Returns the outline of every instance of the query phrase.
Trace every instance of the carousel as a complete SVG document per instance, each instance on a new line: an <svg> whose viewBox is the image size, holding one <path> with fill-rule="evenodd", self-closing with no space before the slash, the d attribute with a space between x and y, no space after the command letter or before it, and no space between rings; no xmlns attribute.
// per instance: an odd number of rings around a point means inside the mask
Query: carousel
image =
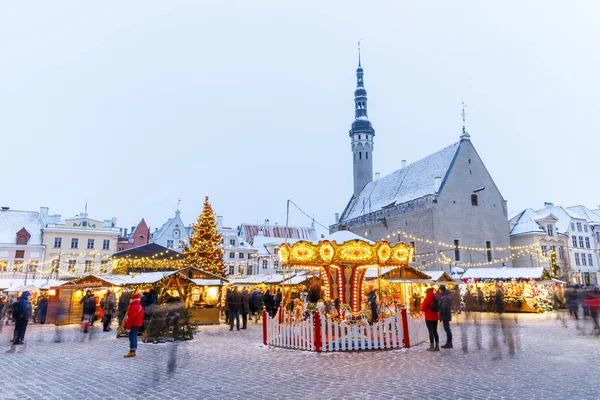
<svg viewBox="0 0 600 400"><path fill-rule="evenodd" d="M300 314L297 309L303 306L298 301L291 316L286 315L285 296L286 290L284 286L284 304L278 317L265 319L264 328L264 343L270 345L320 351L356 350L407 347L422 339L422 333L414 331L413 340L409 340L409 325L415 322L395 300L383 301L381 290L381 281L366 283L371 271L381 277L382 271L403 270L403 276L427 279L426 275L408 266L414 251L412 246L402 243L392 245L386 241L374 242L347 231L339 231L317 242L299 241L293 244L283 244L278 251L285 272L291 274L299 270L312 271L318 279L318 284L311 286L304 313Z"/></svg>

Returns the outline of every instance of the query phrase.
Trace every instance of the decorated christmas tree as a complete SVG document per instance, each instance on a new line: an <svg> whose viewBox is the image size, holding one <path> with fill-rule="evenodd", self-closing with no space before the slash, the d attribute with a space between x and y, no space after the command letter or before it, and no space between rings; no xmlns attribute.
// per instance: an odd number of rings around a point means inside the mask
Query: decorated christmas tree
<svg viewBox="0 0 600 400"><path fill-rule="evenodd" d="M206 196L202 213L199 216L197 222L192 226L193 230L189 240L189 246L184 249L184 255L187 266L193 266L220 276L225 276L225 271L222 256L223 250L219 246L221 243L221 235L217 229L217 225L216 216L209 202L208 196Z"/></svg>

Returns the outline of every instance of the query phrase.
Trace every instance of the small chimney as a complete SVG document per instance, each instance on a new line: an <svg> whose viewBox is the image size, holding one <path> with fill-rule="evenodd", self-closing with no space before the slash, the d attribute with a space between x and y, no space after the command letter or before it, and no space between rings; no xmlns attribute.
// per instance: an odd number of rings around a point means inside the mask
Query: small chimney
<svg viewBox="0 0 600 400"><path fill-rule="evenodd" d="M132 226L131 229L132 234L133 233L135 229L135 226Z"/></svg>
<svg viewBox="0 0 600 400"><path fill-rule="evenodd" d="M217 219L217 224L218 228L221 228L223 224L223 216L219 216L218 214Z"/></svg>
<svg viewBox="0 0 600 400"><path fill-rule="evenodd" d="M335 223L338 223L339 221L339 213L335 213Z"/></svg>
<svg viewBox="0 0 600 400"><path fill-rule="evenodd" d="M2 206L1 209L3 211L7 211L11 208L10 207Z"/></svg>
<svg viewBox="0 0 600 400"><path fill-rule="evenodd" d="M406 160L402 160L401 163L401 167L404 168L406 167L407 163L407 161Z"/></svg>
<svg viewBox="0 0 600 400"><path fill-rule="evenodd" d="M544 208L550 208L554 207L554 203L552 202L545 202L544 204Z"/></svg>
<svg viewBox="0 0 600 400"><path fill-rule="evenodd" d="M128 230L129 229L125 228L123 230L123 236L127 236L128 232Z"/></svg>
<svg viewBox="0 0 600 400"><path fill-rule="evenodd" d="M375 174L375 181L379 180L380 178L380 174L381 173L377 172Z"/></svg>
<svg viewBox="0 0 600 400"><path fill-rule="evenodd" d="M48 207L40 207L40 211L39 212L41 221L45 224L46 223L48 219L49 209Z"/></svg>
<svg viewBox="0 0 600 400"><path fill-rule="evenodd" d="M441 181L442 181L441 177L435 177L434 180L434 191L437 192L439 191L441 185Z"/></svg>

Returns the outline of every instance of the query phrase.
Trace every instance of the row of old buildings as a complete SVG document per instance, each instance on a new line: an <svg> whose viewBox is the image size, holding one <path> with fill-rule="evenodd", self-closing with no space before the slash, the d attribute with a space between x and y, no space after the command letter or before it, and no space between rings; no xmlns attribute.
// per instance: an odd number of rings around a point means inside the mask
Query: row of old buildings
<svg viewBox="0 0 600 400"><path fill-rule="evenodd" d="M368 116L367 93L364 83L364 70L359 59L354 96L354 119L349 132L353 177L353 190L346 206L330 227L329 231L348 230L369 239L411 243L415 249L412 265L420 269L453 271L476 267L544 267L549 275L582 284L597 284L600 270L600 211L580 206L561 207L548 202L540 209L529 208L509 217L507 203L474 145L464 123L458 140L422 159L409 163L404 160L399 161L399 169L382 177L374 171L375 130ZM153 232L144 220L129 228L118 228L116 219L96 220L84 213L65 219L58 215L49 215L48 209L43 207L37 212L14 211L4 207L0 212L0 273L11 274L46 273L53 270L66 274L102 273L111 269L111 255L154 242L173 251L182 252L189 240L192 226L183 222L179 211ZM280 245L285 241L318 240L315 227L285 227L267 222L263 224L242 224L235 228L224 226L220 216L217 224L223 237L223 257L229 276L240 276L274 273L281 270L277 253Z"/></svg>

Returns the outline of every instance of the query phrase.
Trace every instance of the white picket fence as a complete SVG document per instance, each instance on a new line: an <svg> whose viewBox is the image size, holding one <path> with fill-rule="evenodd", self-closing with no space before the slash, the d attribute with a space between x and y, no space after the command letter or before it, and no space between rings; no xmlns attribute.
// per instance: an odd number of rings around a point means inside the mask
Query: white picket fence
<svg viewBox="0 0 600 400"><path fill-rule="evenodd" d="M423 316L418 317L414 318L407 313L407 318L409 334L408 337L409 337L410 347L412 347L418 344L428 341L429 337L428 330Z"/></svg>
<svg viewBox="0 0 600 400"><path fill-rule="evenodd" d="M425 323L422 319L410 317L405 310L393 316L383 319L372 325L365 320L352 322L335 320L326 317L322 314L311 314L309 318L297 324L285 324L279 323L278 317L272 318L266 315L263 321L263 335L264 344L272 346L302 350L327 352L386 349L398 349L406 346L410 347L428 340L428 335ZM405 335L402 319L405 315L408 328L407 337Z"/></svg>
<svg viewBox="0 0 600 400"><path fill-rule="evenodd" d="M272 346L296 349L302 350L315 351L314 338L314 315L311 314L309 318L295 325L285 324L280 324L277 316L273 319L265 313L264 324L266 324L266 344Z"/></svg>
<svg viewBox="0 0 600 400"><path fill-rule="evenodd" d="M393 316L383 319L370 326L366 320L357 323L353 323L345 321L338 321L322 316L321 329L321 351L342 351L363 350L403 348L402 335L402 321L399 313Z"/></svg>

